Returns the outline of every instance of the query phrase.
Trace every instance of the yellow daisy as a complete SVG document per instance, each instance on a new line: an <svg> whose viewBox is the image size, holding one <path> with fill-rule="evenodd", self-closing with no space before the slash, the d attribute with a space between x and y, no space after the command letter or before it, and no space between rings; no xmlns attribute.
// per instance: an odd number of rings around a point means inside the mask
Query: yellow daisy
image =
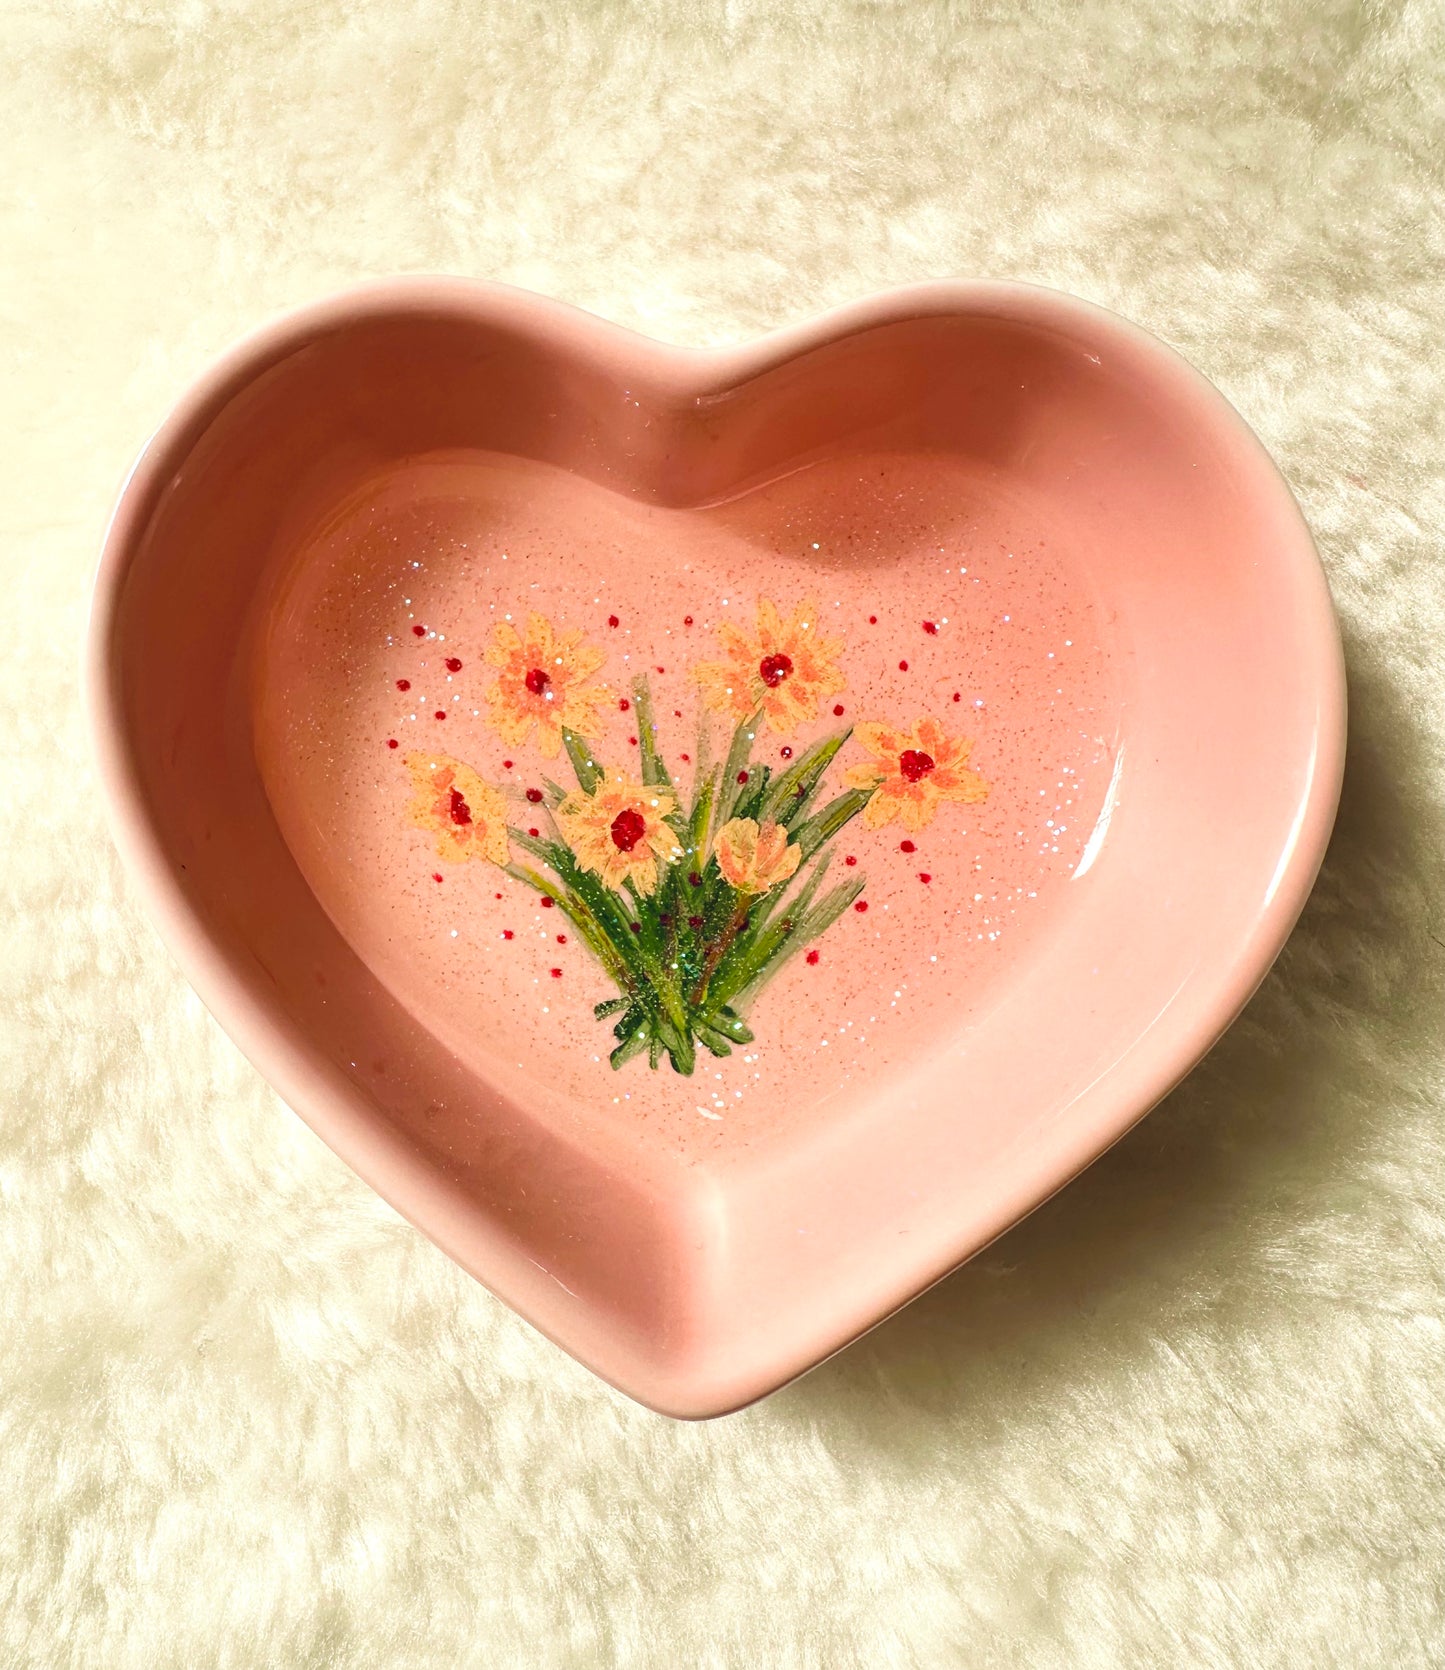
<svg viewBox="0 0 1445 1670"><path fill-rule="evenodd" d="M723 876L737 891L748 894L761 894L791 877L797 870L801 857L800 846L789 843L787 829L769 820L760 826L753 818L732 819L719 830L713 849Z"/></svg>
<svg viewBox="0 0 1445 1670"><path fill-rule="evenodd" d="M628 778L625 774L608 772L590 794L576 789L558 805L555 816L563 835L581 867L599 876L610 887L619 888L629 877L641 892L651 894L657 885L657 862L680 859L683 851L672 828L664 821L676 805L674 795Z"/></svg>
<svg viewBox="0 0 1445 1670"><path fill-rule="evenodd" d="M414 753L406 755L405 764L412 777L413 793L407 809L407 823L436 837L436 852L445 860L456 862L478 857L503 867L509 860L506 808L501 792L485 783L472 768L451 757Z"/></svg>
<svg viewBox="0 0 1445 1670"><path fill-rule="evenodd" d="M717 629L726 660L698 663L692 670L708 708L742 721L761 708L767 723L774 732L787 732L815 717L820 701L843 690L846 681L835 661L843 646L842 638L827 639L817 636L817 605L811 600L804 602L786 622L770 599L759 602L756 628L750 632L728 623Z"/></svg>
<svg viewBox="0 0 1445 1670"><path fill-rule="evenodd" d="M941 801L982 802L990 791L984 779L966 766L974 744L968 739L948 737L939 721L924 716L907 731L880 723L860 723L853 734L872 757L868 762L848 768L844 778L851 787L875 790L863 811L864 825L875 830L896 819L912 833L931 823Z"/></svg>
<svg viewBox="0 0 1445 1670"><path fill-rule="evenodd" d="M561 747L563 726L582 736L595 736L600 728L599 708L608 700L605 689L586 683L605 661L605 651L583 643L581 630L559 631L541 613L530 612L523 633L510 622L497 623L484 660L499 671L498 682L486 692L490 724L509 745L522 744L536 724L538 749L545 758L557 757Z"/></svg>

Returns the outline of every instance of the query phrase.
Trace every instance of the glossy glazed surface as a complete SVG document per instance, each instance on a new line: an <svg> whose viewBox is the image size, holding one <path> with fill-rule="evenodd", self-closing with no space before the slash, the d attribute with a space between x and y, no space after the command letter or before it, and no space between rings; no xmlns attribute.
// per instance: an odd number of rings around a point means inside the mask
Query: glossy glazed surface
<svg viewBox="0 0 1445 1670"><path fill-rule="evenodd" d="M356 292L263 331L216 369L153 442L122 497L103 560L92 633L91 701L119 838L189 975L242 1046L331 1144L438 1243L558 1341L632 1395L675 1414L713 1414L764 1393L839 1346L1006 1228L1123 1132L1198 1058L1261 978L1304 899L1333 819L1343 732L1343 683L1329 602L1305 526L1272 466L1226 403L1167 351L1115 319L1064 297L1014 286L941 285L885 296L734 354L667 350L540 299L448 281L409 281ZM460 760L500 796L521 835L559 761L499 733L489 699L498 622L539 612L596 653L598 758L629 762L631 677L648 670L662 750L681 796L698 772L704 664L770 600L785 614L815 604L843 684L802 721L757 736L757 758L804 748L830 728L935 721L969 743L982 798L932 807L925 827L847 825L831 862L867 881L857 901L756 997L749 1045L684 1077L643 1057L609 1068L605 971L537 895L489 862L445 863L411 806L410 759ZM832 789L866 756L854 730L835 761Z"/></svg>

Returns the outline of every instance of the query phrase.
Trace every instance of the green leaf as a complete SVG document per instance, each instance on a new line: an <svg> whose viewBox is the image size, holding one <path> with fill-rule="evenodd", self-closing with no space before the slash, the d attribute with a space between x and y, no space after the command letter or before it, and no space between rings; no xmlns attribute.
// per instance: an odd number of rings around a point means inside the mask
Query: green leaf
<svg viewBox="0 0 1445 1670"><path fill-rule="evenodd" d="M673 787L671 779L657 747L656 727L650 689L646 676L642 675L635 680L633 688L641 763L642 779L644 783L671 791Z"/></svg>
<svg viewBox="0 0 1445 1670"><path fill-rule="evenodd" d="M874 791L870 789L848 789L832 800L819 812L799 826L791 833L803 851L805 859L835 835L869 803Z"/></svg>
<svg viewBox="0 0 1445 1670"><path fill-rule="evenodd" d="M593 758L592 746L588 741L564 726L562 732L563 743L580 786L585 793L592 794L603 776L603 766Z"/></svg>
<svg viewBox="0 0 1445 1670"><path fill-rule="evenodd" d="M652 1042L645 1015L640 1015L633 1031L610 1053L609 1060L613 1070L619 1069L638 1054Z"/></svg>
<svg viewBox="0 0 1445 1670"><path fill-rule="evenodd" d="M738 774L748 765L754 740L761 724L762 712L760 707L754 714L739 724L734 733L730 747L721 772L714 829L720 828L732 817L732 808L736 801L739 787L737 780Z"/></svg>
<svg viewBox="0 0 1445 1670"><path fill-rule="evenodd" d="M794 823L801 812L806 810L823 776L841 748L851 735L851 727L815 743L774 780L759 818L759 822L769 819L788 825Z"/></svg>
<svg viewBox="0 0 1445 1670"><path fill-rule="evenodd" d="M710 984L707 1007L709 1012L724 1004L740 1002L787 960L792 954L820 934L863 890L865 877L842 884L815 907L812 903L829 866L830 850L818 859L812 874L800 892L781 907L762 931L739 943L719 965ZM819 916L826 906L832 911L826 918Z"/></svg>
<svg viewBox="0 0 1445 1670"><path fill-rule="evenodd" d="M698 1019L694 1023L697 1040L716 1057L726 1057L732 1055L732 1046L722 1034L716 1031L704 1020Z"/></svg>
<svg viewBox="0 0 1445 1670"><path fill-rule="evenodd" d="M573 923L620 989L630 992L650 978L615 896L597 878L581 870L569 850L563 844L532 837L512 827L508 835L520 846L540 858L557 872L561 885L553 883L521 864L509 864L505 872L541 893L551 896Z"/></svg>

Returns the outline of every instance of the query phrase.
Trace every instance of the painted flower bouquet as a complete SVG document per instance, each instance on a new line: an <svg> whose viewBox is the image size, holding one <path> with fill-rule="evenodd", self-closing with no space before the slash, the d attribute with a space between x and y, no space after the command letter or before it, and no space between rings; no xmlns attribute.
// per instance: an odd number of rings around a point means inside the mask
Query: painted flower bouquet
<svg viewBox="0 0 1445 1670"><path fill-rule="evenodd" d="M534 613L522 633L509 623L498 626L486 658L500 675L488 695L490 722L506 742L522 743L533 730L544 758L567 757L576 786L550 781L528 792L529 827L509 823L505 796L462 761L432 753L407 755L414 788L409 821L434 835L443 858L483 858L563 912L618 992L595 1007L597 1018L612 1020L614 1069L645 1052L653 1069L666 1057L679 1074L693 1073L699 1047L719 1057L754 1039L746 1018L754 999L787 962L817 940L851 905L864 910L862 874L828 884L835 837L859 814L870 829L897 820L912 832L931 820L941 800L981 801L988 787L966 764L971 745L925 717L905 731L878 722L845 727L817 740L777 770L753 757L763 728L784 733L815 717L820 701L844 688L836 658L842 642L817 637L814 610L806 603L787 621L764 599L754 634L729 624L718 631L726 659L692 668L707 707L735 720L726 754L718 761L699 751L687 794L675 784L660 750L650 688L644 676L618 706L636 711L637 774L603 763L592 740L606 695L588 683L604 656ZM845 770L841 792L825 795L824 780L844 745L855 735L870 758Z"/></svg>

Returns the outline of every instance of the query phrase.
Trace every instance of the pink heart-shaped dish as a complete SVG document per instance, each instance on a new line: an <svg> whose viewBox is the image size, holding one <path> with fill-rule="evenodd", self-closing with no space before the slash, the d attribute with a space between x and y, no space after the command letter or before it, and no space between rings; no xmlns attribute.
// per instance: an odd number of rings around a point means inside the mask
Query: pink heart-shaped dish
<svg viewBox="0 0 1445 1670"><path fill-rule="evenodd" d="M457 280L405 280L364 287L264 328L203 376L145 450L120 497L100 564L88 644L88 701L117 843L185 973L252 1061L337 1152L438 1245L567 1350L634 1398L676 1416L711 1416L765 1394L840 1347L1000 1234L1116 1140L1188 1070L1236 1014L1278 952L1314 878L1335 812L1343 750L1344 682L1335 621L1310 536L1280 476L1237 415L1199 375L1149 336L1090 305L1028 286L945 283L888 293L739 350L665 348L549 300Z"/></svg>

